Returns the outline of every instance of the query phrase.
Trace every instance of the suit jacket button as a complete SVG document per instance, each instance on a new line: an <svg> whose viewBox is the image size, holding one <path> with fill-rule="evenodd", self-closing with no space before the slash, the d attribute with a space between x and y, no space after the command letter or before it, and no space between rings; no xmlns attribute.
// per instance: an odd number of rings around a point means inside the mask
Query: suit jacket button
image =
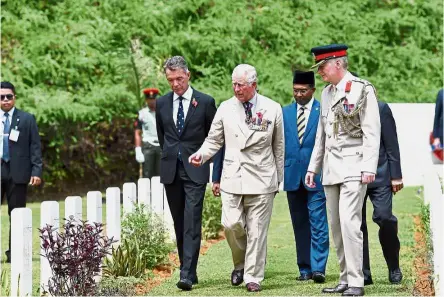
<svg viewBox="0 0 444 297"><path fill-rule="evenodd" d="M235 134L235 137L238 137L238 134Z"/></svg>
<svg viewBox="0 0 444 297"><path fill-rule="evenodd" d="M328 138L331 138L331 135L328 135Z"/></svg>

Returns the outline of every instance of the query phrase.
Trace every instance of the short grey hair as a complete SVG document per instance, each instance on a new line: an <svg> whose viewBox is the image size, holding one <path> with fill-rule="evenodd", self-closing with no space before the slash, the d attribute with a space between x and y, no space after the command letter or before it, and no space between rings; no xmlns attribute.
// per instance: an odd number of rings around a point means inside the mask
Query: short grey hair
<svg viewBox="0 0 444 297"><path fill-rule="evenodd" d="M236 77L245 77L246 82L251 85L252 83L257 82L257 73L255 67L252 66L248 64L240 64L234 68L232 75L232 80Z"/></svg>
<svg viewBox="0 0 444 297"><path fill-rule="evenodd" d="M348 60L347 56L342 56L344 57L340 57L336 59L339 60L341 63L343 69L347 70L348 68Z"/></svg>
<svg viewBox="0 0 444 297"><path fill-rule="evenodd" d="M164 70L165 73L167 69L172 70L182 69L183 70L187 73L189 72L187 63L183 57L181 56L175 56L168 58L165 62L163 66Z"/></svg>

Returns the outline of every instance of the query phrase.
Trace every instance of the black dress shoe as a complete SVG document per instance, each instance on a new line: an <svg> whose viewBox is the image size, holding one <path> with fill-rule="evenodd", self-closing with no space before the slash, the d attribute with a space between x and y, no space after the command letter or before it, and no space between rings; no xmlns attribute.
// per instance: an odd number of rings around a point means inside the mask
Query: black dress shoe
<svg viewBox="0 0 444 297"><path fill-rule="evenodd" d="M6 259L6 263L11 263L11 257L10 252L8 249L6 252L5 250Z"/></svg>
<svg viewBox="0 0 444 297"><path fill-rule="evenodd" d="M324 293L342 293L348 289L348 285L346 284L338 284L336 287L332 288L325 288L321 291Z"/></svg>
<svg viewBox="0 0 444 297"><path fill-rule="evenodd" d="M312 274L306 273L301 273L301 275L296 279L299 281L307 281L312 279Z"/></svg>
<svg viewBox="0 0 444 297"><path fill-rule="evenodd" d="M251 282L246 285L247 289L247 291L252 292L259 292L261 290L261 286L260 285L256 283Z"/></svg>
<svg viewBox="0 0 444 297"><path fill-rule="evenodd" d="M231 276L231 283L233 286L237 286L241 284L243 281L244 269L240 270L233 270Z"/></svg>
<svg viewBox="0 0 444 297"><path fill-rule="evenodd" d="M180 281L176 284L178 288L185 291L188 291L192 290L192 286L193 284L191 280L185 279L180 279Z"/></svg>
<svg viewBox="0 0 444 297"><path fill-rule="evenodd" d="M315 283L324 283L325 281L325 275L323 273L319 272L313 272L312 279L313 279Z"/></svg>
<svg viewBox="0 0 444 297"><path fill-rule="evenodd" d="M373 284L372 276L370 275L368 275L364 274L364 286L371 285Z"/></svg>
<svg viewBox="0 0 444 297"><path fill-rule="evenodd" d="M364 288L362 287L349 287L347 290L342 293L342 296L364 296Z"/></svg>
<svg viewBox="0 0 444 297"><path fill-rule="evenodd" d="M192 283L193 285L198 284L198 278L196 275L193 279L192 277Z"/></svg>
<svg viewBox="0 0 444 297"><path fill-rule="evenodd" d="M396 268L396 269L389 271L389 281L393 284L399 284L402 280L403 276L401 271L400 268Z"/></svg>

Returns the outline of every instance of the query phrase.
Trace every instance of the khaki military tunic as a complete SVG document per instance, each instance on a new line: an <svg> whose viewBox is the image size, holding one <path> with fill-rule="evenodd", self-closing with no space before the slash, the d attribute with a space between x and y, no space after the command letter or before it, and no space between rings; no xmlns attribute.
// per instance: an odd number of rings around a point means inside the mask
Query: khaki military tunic
<svg viewBox="0 0 444 297"><path fill-rule="evenodd" d="M319 174L322 168L322 181L326 195L329 224L331 228L340 268L340 283L347 284L352 287L364 287L364 281L362 269L363 258L363 238L360 228L362 221L362 207L367 186L361 183L361 172L376 173L379 153L380 137L380 121L377 100L374 88L369 82L355 77L348 72L337 86L329 85L322 91L321 113L315 143L308 170Z"/></svg>

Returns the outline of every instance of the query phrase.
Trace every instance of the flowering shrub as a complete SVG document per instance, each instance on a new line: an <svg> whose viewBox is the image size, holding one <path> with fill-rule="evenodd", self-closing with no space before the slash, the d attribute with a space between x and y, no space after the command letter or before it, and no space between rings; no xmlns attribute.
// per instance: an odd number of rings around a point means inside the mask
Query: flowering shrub
<svg viewBox="0 0 444 297"><path fill-rule="evenodd" d="M48 225L39 230L42 243L43 256L48 259L53 275L48 282L48 289L50 294L54 296L83 296L94 295L97 290L97 286L95 282L94 277L99 275L101 267L102 259L108 254L111 246L114 241L103 235L102 236L103 224L99 223L90 224L85 221L77 222L72 215L66 222L63 228L63 232L59 232L55 227Z"/></svg>

